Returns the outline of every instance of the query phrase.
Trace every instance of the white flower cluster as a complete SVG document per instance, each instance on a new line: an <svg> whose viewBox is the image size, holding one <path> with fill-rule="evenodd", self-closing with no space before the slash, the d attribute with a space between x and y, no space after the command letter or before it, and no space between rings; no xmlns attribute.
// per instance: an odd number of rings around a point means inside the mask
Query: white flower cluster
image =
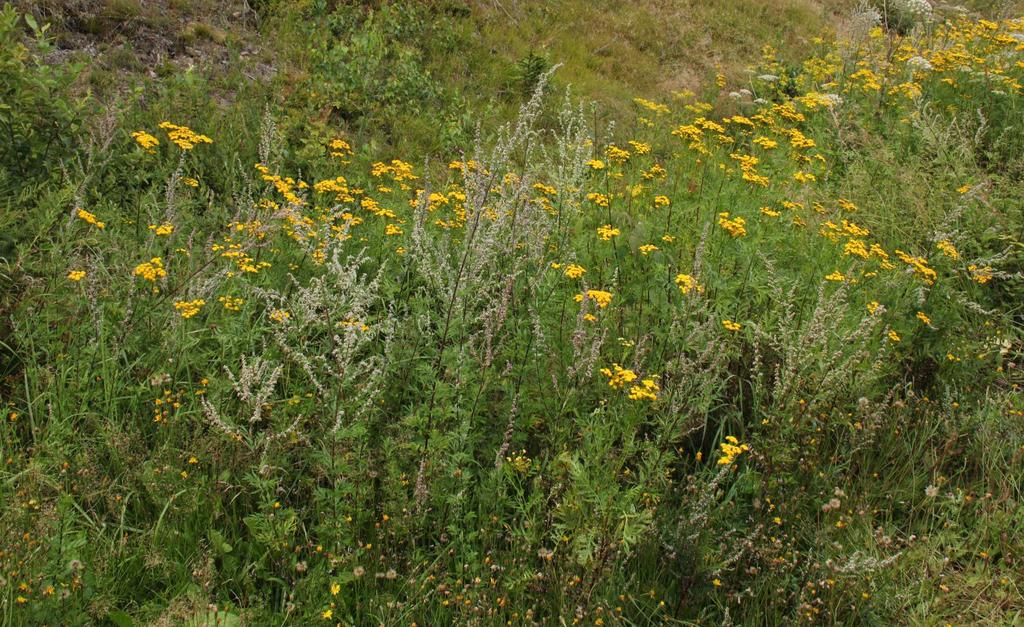
<svg viewBox="0 0 1024 627"><path fill-rule="evenodd" d="M932 7L928 0L899 0L896 4L901 10L919 20L927 20L931 18L933 11Z"/></svg>

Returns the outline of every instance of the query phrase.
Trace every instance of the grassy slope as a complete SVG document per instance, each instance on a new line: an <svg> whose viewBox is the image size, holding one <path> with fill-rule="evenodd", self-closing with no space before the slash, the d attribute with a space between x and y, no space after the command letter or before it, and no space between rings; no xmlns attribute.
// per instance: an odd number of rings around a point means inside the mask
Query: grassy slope
<svg viewBox="0 0 1024 627"><path fill-rule="evenodd" d="M519 2L437 0L425 3L370 3L338 10L363 25L344 32L323 27L327 13L312 2L259 4L260 14L246 4L225 0L171 0L167 1L107 0L100 3L47 1L20 5L51 25L62 58L89 58L82 85L110 103L136 82L155 80L148 90L181 99L180 86L164 80L196 67L226 99L254 78L266 81L281 106L303 111L303 115L379 143L387 135L392 148L419 152L449 149L471 137L476 119L483 117L492 125L510 118L529 86L521 82L517 64L534 53L547 65L562 64L554 81L599 104L608 119L622 118L635 96L666 99L671 92L699 88L720 71L734 84L743 84L745 68L765 44L773 44L791 59L801 55L811 37L832 26L836 12L848 6L851 0L743 0L732 2L611 1ZM317 87L326 101L354 85L322 83L339 68L317 63L306 45L312 38L335 48L347 37L370 32L382 40L359 52L384 57L384 63L372 66L378 82L391 72L418 84L434 111L431 123L417 126L421 110L403 119L400 111L373 109L374 102L361 103L359 110L336 112L324 101L312 110L306 101ZM437 142L437 120L458 127L446 142ZM420 99L412 88L393 101L397 105L414 106ZM393 17L366 22L372 13ZM393 51L404 54L400 65Z"/></svg>

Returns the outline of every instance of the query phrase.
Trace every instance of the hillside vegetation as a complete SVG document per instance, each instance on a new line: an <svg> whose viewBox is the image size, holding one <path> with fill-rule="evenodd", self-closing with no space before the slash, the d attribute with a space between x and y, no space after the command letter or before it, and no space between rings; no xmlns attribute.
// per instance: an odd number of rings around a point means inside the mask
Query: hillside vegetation
<svg viewBox="0 0 1024 627"><path fill-rule="evenodd" d="M1024 209L1024 16L1014 4L952 7L915 0L876 3L772 2L245 2L40 2L0 10L0 314L0 624L142 625L751 624L1014 624L1024 619L1024 398L1021 394Z"/></svg>

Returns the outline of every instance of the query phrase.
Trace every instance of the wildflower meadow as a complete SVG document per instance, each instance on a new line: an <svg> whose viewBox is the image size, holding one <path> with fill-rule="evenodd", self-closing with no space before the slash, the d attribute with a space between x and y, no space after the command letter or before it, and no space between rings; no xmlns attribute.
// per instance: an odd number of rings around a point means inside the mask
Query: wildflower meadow
<svg viewBox="0 0 1024 627"><path fill-rule="evenodd" d="M99 59L66 54L58 10L6 5L0 13L0 404L0 625L393 625L1018 624L1024 620L1024 318L1024 10L908 0L839 4L795 46L759 31L737 66L708 67L688 86L664 85L602 104L574 87L580 60L533 52L508 65L507 90L471 100L476 49L467 43L464 83L445 83L420 47L473 38L474 3L253 3L251 32L280 35L282 79L262 78L249 50L243 33L190 23L188 46L225 46L218 70L140 63L133 86L105 73ZM94 24L150 28L126 0ZM508 2L492 11L528 11Z"/></svg>

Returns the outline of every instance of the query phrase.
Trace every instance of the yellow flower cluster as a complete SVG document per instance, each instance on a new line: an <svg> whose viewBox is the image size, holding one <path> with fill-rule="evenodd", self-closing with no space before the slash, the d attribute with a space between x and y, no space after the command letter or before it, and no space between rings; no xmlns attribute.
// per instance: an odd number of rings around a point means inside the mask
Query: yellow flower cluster
<svg viewBox="0 0 1024 627"><path fill-rule="evenodd" d="M725 442L720 443L721 455L717 461L718 465L729 465L733 463L737 457L751 448L746 444L741 444L737 438L733 436L727 436Z"/></svg>
<svg viewBox="0 0 1024 627"><path fill-rule="evenodd" d="M928 266L927 259L910 255L898 249L895 252L898 258L913 269L914 273L924 280L927 285L933 285L937 277L936 271Z"/></svg>
<svg viewBox="0 0 1024 627"><path fill-rule="evenodd" d="M971 274L972 279L979 284L986 284L994 278L994 270L990 267L979 267L974 264L972 264L967 267Z"/></svg>
<svg viewBox="0 0 1024 627"><path fill-rule="evenodd" d="M617 228L615 228L608 224L602 226L597 229L597 233L601 240L607 241L616 236L620 235L620 230Z"/></svg>
<svg viewBox="0 0 1024 627"><path fill-rule="evenodd" d="M741 217L730 218L730 212L722 212L718 214L719 219L718 222L719 226L729 233L734 238L741 237L747 234L745 227L746 221Z"/></svg>
<svg viewBox="0 0 1024 627"><path fill-rule="evenodd" d="M942 253L947 257L956 260L960 257L959 253L953 244L948 240L943 240L937 243L937 246Z"/></svg>
<svg viewBox="0 0 1024 627"><path fill-rule="evenodd" d="M586 298L595 302L599 308L605 309L609 304L614 296L609 292L600 290L587 290L585 294L578 294L573 298L577 302L582 302Z"/></svg>
<svg viewBox="0 0 1024 627"><path fill-rule="evenodd" d="M167 236L173 233L174 229L174 225L170 223L163 223L159 225L154 225L152 224L148 226L148 229L152 231L159 236Z"/></svg>
<svg viewBox="0 0 1024 627"><path fill-rule="evenodd" d="M569 264L564 271L564 275L571 279L577 279L583 276L587 272L583 267L576 264Z"/></svg>
<svg viewBox="0 0 1024 627"><path fill-rule="evenodd" d="M152 257L149 261L138 264L134 270L133 275L141 278L147 281L154 282L163 277L167 277L167 273L163 266L161 257Z"/></svg>
<svg viewBox="0 0 1024 627"><path fill-rule="evenodd" d="M419 177L414 174L412 165L397 159L393 159L388 165L382 162L377 162L372 165L371 174L374 177L390 176L394 181L399 182L418 179Z"/></svg>
<svg viewBox="0 0 1024 627"><path fill-rule="evenodd" d="M641 385L637 385L631 386L628 397L632 400L648 400L653 401L657 399L657 394L660 390L659 385L653 379L648 378L641 380Z"/></svg>
<svg viewBox="0 0 1024 627"><path fill-rule="evenodd" d="M159 139L145 131L136 131L131 133L131 136L139 146L149 153L155 153L155 147L160 144Z"/></svg>
<svg viewBox="0 0 1024 627"><path fill-rule="evenodd" d="M352 155L353 151L351 146L347 141L337 138L328 143L328 147L330 156L341 159Z"/></svg>
<svg viewBox="0 0 1024 627"><path fill-rule="evenodd" d="M603 368L599 371L608 378L608 385L615 389L622 389L625 385L634 381L638 378L635 372L631 370L622 368L619 364L615 363L611 368Z"/></svg>
<svg viewBox="0 0 1024 627"><path fill-rule="evenodd" d="M159 124L160 128L165 130L169 140L181 149L185 151L190 151L197 145L202 143L209 144L213 143L211 138L193 131L188 127L176 125L168 121L164 121Z"/></svg>
<svg viewBox="0 0 1024 627"><path fill-rule="evenodd" d="M218 300L226 310L233 311L240 311L241 307L244 302L243 298L227 296L220 296Z"/></svg>
<svg viewBox="0 0 1024 627"><path fill-rule="evenodd" d="M201 299L197 299L189 301L178 301L174 303L174 307L183 318L187 319L197 315L205 304L205 300Z"/></svg>
<svg viewBox="0 0 1024 627"><path fill-rule="evenodd" d="M603 208L607 208L610 203L610 199L608 195L602 193L592 192L593 193L588 193L586 197L588 201L594 202L598 206Z"/></svg>
<svg viewBox="0 0 1024 627"><path fill-rule="evenodd" d="M95 215L90 212L83 209L77 209L77 217L94 226L100 229L105 229L105 223L97 219Z"/></svg>
<svg viewBox="0 0 1024 627"><path fill-rule="evenodd" d="M692 291L699 293L703 293L703 287L699 285L693 276L686 274L678 274L675 278L675 283L683 294L688 294Z"/></svg>

